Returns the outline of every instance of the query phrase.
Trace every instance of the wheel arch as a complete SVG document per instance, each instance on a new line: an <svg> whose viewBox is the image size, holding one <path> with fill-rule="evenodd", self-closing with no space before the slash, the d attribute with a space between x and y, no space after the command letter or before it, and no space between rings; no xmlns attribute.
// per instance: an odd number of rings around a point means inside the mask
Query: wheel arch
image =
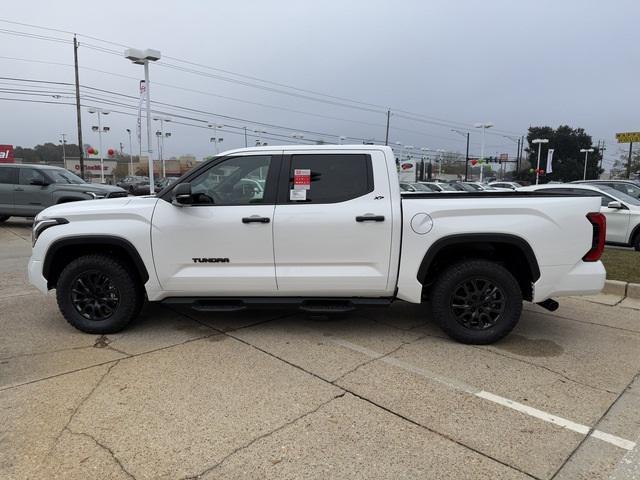
<svg viewBox="0 0 640 480"><path fill-rule="evenodd" d="M109 253L130 263L143 285L149 278L149 273L140 255L132 243L121 237L105 235L84 235L65 238L54 241L48 249L45 255L42 272L50 288L54 288L60 273L66 264L78 257L89 254L98 253Z"/></svg>
<svg viewBox="0 0 640 480"><path fill-rule="evenodd" d="M533 297L533 283L540 278L540 270L535 253L527 241L516 235L496 233L474 233L470 234L457 234L444 237L436 241L426 252L418 269L417 278L427 292L437 277L445 268L466 258L480 258L497 262L503 265L517 280L521 288L524 298L530 301Z"/></svg>

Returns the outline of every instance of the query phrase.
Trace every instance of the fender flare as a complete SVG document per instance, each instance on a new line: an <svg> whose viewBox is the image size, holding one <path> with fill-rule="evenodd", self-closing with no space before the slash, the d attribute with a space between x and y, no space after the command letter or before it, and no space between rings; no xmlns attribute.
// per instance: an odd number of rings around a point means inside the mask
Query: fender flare
<svg viewBox="0 0 640 480"><path fill-rule="evenodd" d="M76 245L80 246L93 245L107 245L121 248L128 254L131 259L133 264L143 283L147 282L149 278L149 274L146 267L137 250L129 241L121 237L105 235L82 235L63 238L57 240L52 243L47 250L43 263L42 272L43 276L48 280L51 272L52 263L58 251L66 247Z"/></svg>
<svg viewBox="0 0 640 480"><path fill-rule="evenodd" d="M527 241L518 236L509 234L491 233L469 233L467 234L455 234L438 239L427 251L424 256L417 273L417 278L422 284L427 276L429 268L440 251L449 246L476 243L496 243L505 244L517 247L524 255L530 271L533 283L540 278L540 269L535 254Z"/></svg>

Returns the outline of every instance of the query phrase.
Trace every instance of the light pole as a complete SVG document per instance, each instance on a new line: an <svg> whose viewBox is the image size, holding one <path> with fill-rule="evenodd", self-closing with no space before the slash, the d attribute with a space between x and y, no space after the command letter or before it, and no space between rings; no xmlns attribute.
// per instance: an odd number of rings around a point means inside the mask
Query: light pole
<svg viewBox="0 0 640 480"><path fill-rule="evenodd" d="M583 180L586 180L587 171L588 155L589 153L594 152L594 149L592 148L588 148L590 149L581 149L580 151L581 153L585 153L584 172L583 176Z"/></svg>
<svg viewBox="0 0 640 480"><path fill-rule="evenodd" d="M538 144L537 169L536 167L536 185L538 185L539 181L540 160L541 156L541 144L545 143L545 144L549 142L549 140L547 139L542 139L538 138L538 139L531 140L533 144Z"/></svg>
<svg viewBox="0 0 640 480"><path fill-rule="evenodd" d="M147 128L148 161L150 193L153 196L154 190L153 153L151 118L150 97L149 66L149 62L160 60L161 55L159 51L151 49L140 50L131 48L124 51L124 56L135 64L144 65L145 85L146 106Z"/></svg>
<svg viewBox="0 0 640 480"><path fill-rule="evenodd" d="M443 149L437 149L437 151L439 154L438 159L439 157L438 164L438 176L441 181L442 175L442 164L444 157L445 150Z"/></svg>
<svg viewBox="0 0 640 480"><path fill-rule="evenodd" d="M468 174L469 152L469 147L470 133L468 132L464 132L456 129L452 129L450 130L464 137L466 137L466 145L465 166L465 183L468 179Z"/></svg>
<svg viewBox="0 0 640 480"><path fill-rule="evenodd" d="M427 154L428 148L424 147L421 147L420 149L422 153L421 154L421 163L420 176L420 180L423 181L425 180L425 170L424 172L425 167L424 163L425 157Z"/></svg>
<svg viewBox="0 0 640 480"><path fill-rule="evenodd" d="M220 124L210 123L208 127L213 129L214 135L214 136L210 138L210 142L214 142L215 151L216 155L219 154L219 143L223 141L223 138L219 138L217 134L217 129L222 129L224 126L224 124Z"/></svg>
<svg viewBox="0 0 640 480"><path fill-rule="evenodd" d="M477 123L473 126L476 128L482 128L481 156L480 161L480 176L479 181L482 182L483 180L483 173L484 157L485 139L485 135L486 129L493 127L495 125L491 122L487 122L485 123Z"/></svg>
<svg viewBox="0 0 640 480"><path fill-rule="evenodd" d="M346 139L346 137L344 136L339 136L339 144L342 145Z"/></svg>
<svg viewBox="0 0 640 480"><path fill-rule="evenodd" d="M171 122L171 118L161 117L154 117L153 120L155 121L159 121L161 127L159 139L160 140L159 149L159 158L161 162L162 170L162 174L163 178L166 178L166 172L164 156L164 138L171 135L169 132L165 133L164 128L164 122Z"/></svg>
<svg viewBox="0 0 640 480"><path fill-rule="evenodd" d="M102 127L101 120L101 115L108 115L110 112L106 110L92 107L87 110L90 114L97 113L98 124L97 129L99 136L99 148L100 170L100 180L101 184L105 184L104 173L104 163L103 152L102 133L109 131L108 127ZM96 130L96 126L92 126L92 130Z"/></svg>
<svg viewBox="0 0 640 480"><path fill-rule="evenodd" d="M262 142L261 137L262 133L266 133L265 131L261 130L254 130L254 133L256 133L258 137L257 140L257 146L261 146L262 144Z"/></svg>
<svg viewBox="0 0 640 480"><path fill-rule="evenodd" d="M133 175L133 170L132 151L132 142L131 131L128 127L126 130L127 134L128 133L129 138L129 142L130 150L129 148L130 158L130 162L129 175Z"/></svg>
<svg viewBox="0 0 640 480"><path fill-rule="evenodd" d="M291 137L298 140L301 140L305 137L301 134L293 133L295 134L291 134ZM300 143L299 141L298 143Z"/></svg>
<svg viewBox="0 0 640 480"><path fill-rule="evenodd" d="M63 162L63 167L66 168L66 152L65 148L66 142L66 135L67 134L63 133L61 135L61 140L58 141L62 144Z"/></svg>

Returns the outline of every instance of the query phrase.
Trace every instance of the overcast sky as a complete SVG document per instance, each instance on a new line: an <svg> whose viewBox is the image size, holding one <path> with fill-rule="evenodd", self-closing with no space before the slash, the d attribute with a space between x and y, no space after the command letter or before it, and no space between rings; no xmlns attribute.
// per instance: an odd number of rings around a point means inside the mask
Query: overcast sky
<svg viewBox="0 0 640 480"><path fill-rule="evenodd" d="M207 120L240 128L224 127L220 134L225 148L245 146L241 127L276 134L285 142L296 131L308 139L335 141L340 136L385 140L385 106L392 108L390 141L435 149L464 151L464 138L450 130L454 125L463 130L476 122L493 122L496 128L487 138L487 154L515 152L515 144L500 135L522 136L530 125L583 127L594 139L607 141L609 159L617 155L614 132L640 130L638 99L640 72L639 30L640 2L631 0L599 1L571 0L484 0L305 1L301 0L167 1L25 1L4 3L0 18L84 34L128 46L161 50L164 59L151 66L151 99L201 111L197 112L159 106L176 121L204 126ZM74 107L0 100L0 142L24 146L56 140L65 131L70 141L77 142ZM136 97L143 67L132 65L120 55L123 47L80 36L80 84ZM71 35L0 22L0 56L72 65L74 53L70 44L9 35L7 30L71 39ZM167 155L190 153L200 156L212 154L211 131L174 122L167 128L173 135L164 145ZM128 148L127 127L135 131L135 109L104 105L105 93L83 89L83 103L134 114L130 116L113 112L103 122L111 128L104 145ZM73 82L73 69L68 66L29 62L0 58L3 76L48 81ZM3 90L0 97L71 102L69 86L19 83L1 79L0 89L34 89L38 95L26 96ZM205 68L207 66L364 103L360 104L322 97L321 102L273 91L278 90L305 96L318 96ZM95 119L83 108L84 142L97 145L97 135L89 130ZM479 153L480 132L471 128L472 154ZM108 94L109 100L135 105L137 100ZM62 98L56 100L41 92L62 88ZM421 115L422 122L401 117L400 110ZM170 67L176 65L203 72L206 77ZM111 53L94 50L93 45L116 51ZM177 58L204 65L179 64ZM292 130L250 123L263 122ZM223 76L235 81L225 81L210 76ZM242 85L238 80L268 89Z"/></svg>

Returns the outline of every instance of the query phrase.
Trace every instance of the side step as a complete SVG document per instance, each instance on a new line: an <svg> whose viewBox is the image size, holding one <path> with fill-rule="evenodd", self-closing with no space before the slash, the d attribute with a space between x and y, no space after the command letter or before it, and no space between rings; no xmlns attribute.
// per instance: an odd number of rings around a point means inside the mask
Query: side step
<svg viewBox="0 0 640 480"><path fill-rule="evenodd" d="M209 312L231 312L254 308L294 308L311 313L341 313L350 312L361 306L371 307L388 306L392 303L393 299L384 297L380 298L371 298L355 297L351 298L297 297L250 297L246 298L230 297L169 297L160 302L165 304L189 306L196 311Z"/></svg>

